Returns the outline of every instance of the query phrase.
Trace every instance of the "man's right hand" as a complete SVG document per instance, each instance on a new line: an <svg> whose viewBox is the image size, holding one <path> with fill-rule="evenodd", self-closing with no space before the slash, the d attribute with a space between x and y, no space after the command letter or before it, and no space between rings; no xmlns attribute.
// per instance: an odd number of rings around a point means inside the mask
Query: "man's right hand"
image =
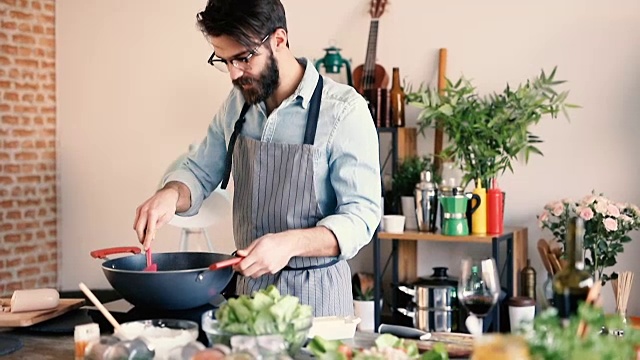
<svg viewBox="0 0 640 360"><path fill-rule="evenodd" d="M185 194L185 190L187 200L190 204L190 199L188 187L182 183L174 182L170 182L152 196L136 209L136 215L133 227L137 234L139 240L143 245L146 251L155 237L156 231L165 224L169 222L176 212L177 208L184 202Z"/></svg>

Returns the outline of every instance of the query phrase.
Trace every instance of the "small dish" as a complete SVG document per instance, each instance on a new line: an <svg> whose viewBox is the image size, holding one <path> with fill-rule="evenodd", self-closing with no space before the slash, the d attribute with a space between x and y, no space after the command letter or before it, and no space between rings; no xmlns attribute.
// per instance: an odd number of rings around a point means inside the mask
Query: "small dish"
<svg viewBox="0 0 640 360"><path fill-rule="evenodd" d="M361 318L350 316L345 317L331 316L326 317L317 317L313 319L311 328L307 337L311 338L319 336L327 340L335 340L350 339L354 337L357 325L361 322Z"/></svg>
<svg viewBox="0 0 640 360"><path fill-rule="evenodd" d="M143 338L151 347L155 352L156 358L161 359L167 359L170 351L175 348L179 347L183 347L187 344L197 339L199 330L198 324L192 321L173 319L152 319L148 320L133 321L121 324L123 331L130 338L126 338L121 334L115 334L123 340L132 340L138 338Z"/></svg>

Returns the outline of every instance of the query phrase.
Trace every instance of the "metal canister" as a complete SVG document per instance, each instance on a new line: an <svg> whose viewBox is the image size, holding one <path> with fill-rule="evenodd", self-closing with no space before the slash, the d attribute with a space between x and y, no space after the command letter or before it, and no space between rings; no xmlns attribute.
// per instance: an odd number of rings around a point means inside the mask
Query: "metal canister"
<svg viewBox="0 0 640 360"><path fill-rule="evenodd" d="M437 232L436 220L438 211L438 191L436 186L433 182L431 173L429 170L421 171L421 181L415 186L414 195L416 203L416 211L418 227L419 231L428 232Z"/></svg>
<svg viewBox="0 0 640 360"><path fill-rule="evenodd" d="M527 263L526 267L521 270L521 295L536 300L536 273L535 269L531 266L529 258L527 259Z"/></svg>
<svg viewBox="0 0 640 360"><path fill-rule="evenodd" d="M411 296L413 301L404 308L397 308L399 313L413 319L413 326L424 331L431 331L446 332L457 331L459 327L457 290L458 280L447 276L447 267L433 267L434 273L430 278L422 278L410 285L406 286L398 286L398 290Z"/></svg>

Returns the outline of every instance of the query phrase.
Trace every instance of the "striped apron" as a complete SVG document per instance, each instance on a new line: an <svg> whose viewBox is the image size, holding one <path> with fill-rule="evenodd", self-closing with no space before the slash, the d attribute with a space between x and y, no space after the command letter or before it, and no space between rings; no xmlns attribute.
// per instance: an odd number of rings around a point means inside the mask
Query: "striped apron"
<svg viewBox="0 0 640 360"><path fill-rule="evenodd" d="M240 135L249 105L245 103L230 139L226 167L222 187L226 188L232 167L235 185L233 205L233 228L236 247L243 250L253 241L268 233L277 233L292 229L303 229L313 227L323 218L316 196L314 181L314 158L318 158L321 149L314 147L323 83L321 75L310 102L303 144L283 144L264 142ZM275 274L267 274L255 279L238 275L236 286L236 295L249 294L273 284L282 293L298 297L301 303L311 305L315 316L344 316L353 314L353 301L350 268L346 261L333 257L292 257L285 268Z"/></svg>

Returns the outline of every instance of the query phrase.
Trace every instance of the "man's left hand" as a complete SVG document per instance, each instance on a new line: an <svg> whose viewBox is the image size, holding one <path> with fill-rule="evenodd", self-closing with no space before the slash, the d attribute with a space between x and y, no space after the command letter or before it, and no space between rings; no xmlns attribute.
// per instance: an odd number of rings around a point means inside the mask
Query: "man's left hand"
<svg viewBox="0 0 640 360"><path fill-rule="evenodd" d="M252 242L246 249L238 250L237 254L245 258L232 268L245 276L255 278L259 277L265 274L275 274L287 265L293 254L293 244L295 244L295 236L290 232L284 232L275 234L268 234L261 237Z"/></svg>

